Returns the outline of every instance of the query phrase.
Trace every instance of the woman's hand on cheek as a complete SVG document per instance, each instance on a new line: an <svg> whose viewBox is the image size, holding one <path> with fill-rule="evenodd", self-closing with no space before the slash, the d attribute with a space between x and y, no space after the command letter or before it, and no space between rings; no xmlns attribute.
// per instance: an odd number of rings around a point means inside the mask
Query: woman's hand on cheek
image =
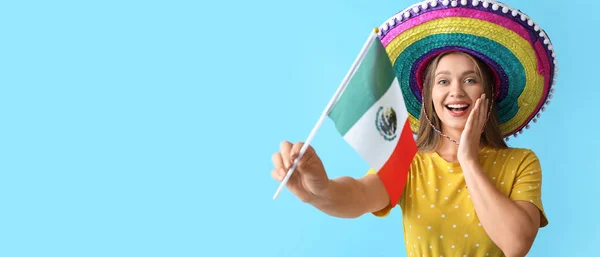
<svg viewBox="0 0 600 257"><path fill-rule="evenodd" d="M478 98L468 118L460 138L457 156L460 163L463 164L467 162L478 161L478 157L480 140L485 123L488 106L488 101L484 94L479 98Z"/></svg>

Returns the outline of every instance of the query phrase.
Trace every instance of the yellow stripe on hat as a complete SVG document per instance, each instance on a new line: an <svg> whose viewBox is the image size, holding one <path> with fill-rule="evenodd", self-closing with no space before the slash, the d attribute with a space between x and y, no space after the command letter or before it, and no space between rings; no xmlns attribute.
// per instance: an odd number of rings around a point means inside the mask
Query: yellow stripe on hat
<svg viewBox="0 0 600 257"><path fill-rule="evenodd" d="M386 50L393 64L401 53L410 45L424 38L432 35L457 33L466 34L482 37L492 40L504 46L512 52L521 63L525 71L526 79L526 84L518 99L519 110L513 118L500 126L503 132L508 133L516 129L527 120L530 115L534 112L538 102L542 96L544 88L544 78L537 70L537 60L534 49L528 41L512 31L496 24L477 19L460 17L450 17L448 18L438 19L421 24L407 30L399 36L395 38L387 45ZM411 126L415 132L417 130L419 122L414 116L410 115Z"/></svg>

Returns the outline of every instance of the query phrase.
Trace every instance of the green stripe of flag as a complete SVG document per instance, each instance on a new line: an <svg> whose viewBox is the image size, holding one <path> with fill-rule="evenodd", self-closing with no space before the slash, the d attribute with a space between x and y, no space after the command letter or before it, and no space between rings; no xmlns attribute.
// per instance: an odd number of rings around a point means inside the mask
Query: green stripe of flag
<svg viewBox="0 0 600 257"><path fill-rule="evenodd" d="M329 115L333 121L338 132L345 136L348 131L363 115L378 100L382 97L391 85L395 75L392 68L390 60L383 46L377 38L374 38L364 58L360 63L355 73L350 79L347 87L333 107Z"/></svg>

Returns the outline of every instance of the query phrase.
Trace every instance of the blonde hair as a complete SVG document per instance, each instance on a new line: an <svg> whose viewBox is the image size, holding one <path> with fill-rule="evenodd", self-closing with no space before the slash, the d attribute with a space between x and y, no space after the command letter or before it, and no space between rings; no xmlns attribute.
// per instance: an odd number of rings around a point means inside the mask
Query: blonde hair
<svg viewBox="0 0 600 257"><path fill-rule="evenodd" d="M435 82L435 78L434 74L441 58L451 53L458 53L466 56L474 62L476 74L481 78L481 84L484 85L484 91L487 96L494 97L492 86L493 81L492 73L488 66L480 60L467 53L461 52L446 52L434 58L426 69L423 84L423 106L419 118L419 128L416 141L419 151L428 152L434 151L439 145L442 139L446 140L432 128L425 117L425 111L434 127L441 131L441 121L436 113L431 99L432 93L432 87ZM484 132L480 140L486 145L495 148L507 148L501 132L496 112L495 103L492 107L489 119L485 126Z"/></svg>

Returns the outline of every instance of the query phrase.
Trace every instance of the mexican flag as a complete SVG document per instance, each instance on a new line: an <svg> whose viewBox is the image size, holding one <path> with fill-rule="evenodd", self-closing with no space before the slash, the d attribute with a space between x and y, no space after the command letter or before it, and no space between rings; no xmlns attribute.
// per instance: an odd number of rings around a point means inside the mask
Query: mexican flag
<svg viewBox="0 0 600 257"><path fill-rule="evenodd" d="M392 204L396 203L400 198L405 186L410 164L417 151L416 144L411 130L407 111L401 89L385 49L376 36L372 33L343 82L340 90L328 116L334 123L336 128L343 137L374 170L384 183Z"/></svg>

